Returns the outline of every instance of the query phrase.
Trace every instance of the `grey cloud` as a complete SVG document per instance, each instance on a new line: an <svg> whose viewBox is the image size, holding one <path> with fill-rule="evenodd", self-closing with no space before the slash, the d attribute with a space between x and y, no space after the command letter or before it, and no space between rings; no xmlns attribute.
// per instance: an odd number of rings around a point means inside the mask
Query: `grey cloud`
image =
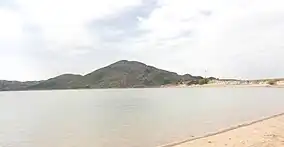
<svg viewBox="0 0 284 147"><path fill-rule="evenodd" d="M133 7L129 8L122 12L112 16L108 16L110 17L94 21L89 26L91 31L93 30L103 41L114 42L122 41L123 40L146 33L145 31L138 30L138 24L139 22L138 17L143 18L147 18L151 13L154 9L158 7L156 0L144 0L141 6Z"/></svg>
<svg viewBox="0 0 284 147"><path fill-rule="evenodd" d="M158 5L156 0L144 0L141 6L129 7L114 15L110 15L101 19L92 21L83 29L87 29L89 38L91 43L80 43L73 45L56 43L56 39L52 38L54 42L49 42L44 32L45 27L27 23L22 28L24 38L17 41L8 42L4 40L0 40L0 46L5 52L1 53L2 63L5 63L4 57L10 57L27 59L25 64L16 63L17 68L24 67L22 71L29 72L28 67L34 68L34 72L38 79L42 79L69 72L83 74L121 59L137 60L165 69L181 73L190 73L196 75L203 75L206 68L209 76L253 78L276 77L283 77L284 73L282 64L284 60L281 56L283 53L283 40L284 22L282 10L267 9L268 11L263 10L265 7L260 6L258 11L251 9L242 14L243 8L234 10L235 6L227 5L225 1L215 10L200 9L196 8L198 12L191 15L186 6L183 11L178 9L174 10ZM153 30L146 31L142 31L138 17L142 18L145 20L158 19ZM175 17L172 11L179 11L189 17L179 18L178 23L185 24L180 28L174 24L170 18ZM0 9L12 9L17 8L13 0L0 0ZM14 11L21 15L25 21L29 21L29 17L19 11ZM155 29L167 23L172 25L168 25L155 33ZM173 32L168 35L163 34L167 29L171 30L174 26ZM179 3L184 1L171 0L174 3ZM3 72L1 75L10 75ZM154 16L150 14L155 11ZM78 36L73 36L80 38L80 32ZM83 13L77 15L86 15ZM84 24L87 22L83 22L79 24ZM223 8L227 8L224 12ZM32 22L36 23L36 19ZM82 34L82 38L86 37Z"/></svg>

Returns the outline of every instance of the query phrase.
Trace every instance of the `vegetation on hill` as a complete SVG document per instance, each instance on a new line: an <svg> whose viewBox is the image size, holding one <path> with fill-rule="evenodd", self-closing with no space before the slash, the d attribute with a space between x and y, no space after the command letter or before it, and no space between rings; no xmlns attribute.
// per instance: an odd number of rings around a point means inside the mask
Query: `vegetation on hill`
<svg viewBox="0 0 284 147"><path fill-rule="evenodd" d="M74 89L83 88L87 88L88 84L87 86L82 79L83 76L79 75L68 74L64 74L54 78L49 79L45 81L43 81L37 84L27 87L26 86L27 91L29 89L35 89L33 90L39 89L37 90L44 89Z"/></svg>
<svg viewBox="0 0 284 147"><path fill-rule="evenodd" d="M272 85L276 85L277 84L277 80L268 80L267 84Z"/></svg>
<svg viewBox="0 0 284 147"><path fill-rule="evenodd" d="M210 80L207 78L202 79L198 80L198 84L201 85L208 84Z"/></svg>

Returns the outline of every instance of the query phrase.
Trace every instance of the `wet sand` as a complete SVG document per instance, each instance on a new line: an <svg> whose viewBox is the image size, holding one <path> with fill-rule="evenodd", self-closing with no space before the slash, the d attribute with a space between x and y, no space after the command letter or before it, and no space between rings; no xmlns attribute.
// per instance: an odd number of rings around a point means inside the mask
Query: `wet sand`
<svg viewBox="0 0 284 147"><path fill-rule="evenodd" d="M284 147L284 113L280 114L274 116L253 122L241 125L212 134L202 137L186 140L182 142L166 145L162 147Z"/></svg>

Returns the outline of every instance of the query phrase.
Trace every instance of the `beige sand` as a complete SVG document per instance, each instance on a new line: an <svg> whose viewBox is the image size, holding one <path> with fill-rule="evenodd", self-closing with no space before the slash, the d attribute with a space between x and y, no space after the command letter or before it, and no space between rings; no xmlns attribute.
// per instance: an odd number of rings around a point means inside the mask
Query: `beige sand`
<svg viewBox="0 0 284 147"><path fill-rule="evenodd" d="M269 85L265 80L255 83L252 81L251 81L247 84L243 83L239 81L222 81L216 80L210 81L210 83L209 84L199 85L191 85L189 86L185 84L176 85L172 84L167 85L163 85L160 87L167 88L187 88L204 87L234 87L240 88L253 87L261 87L278 88L284 88L284 80L279 78L275 85Z"/></svg>
<svg viewBox="0 0 284 147"><path fill-rule="evenodd" d="M164 147L284 147L284 114L279 114L266 119L247 124L241 125L241 126L225 130L218 133L209 135L206 137L202 137L198 139L192 140L184 141L184 143L178 143L174 145L169 145Z"/></svg>
<svg viewBox="0 0 284 147"><path fill-rule="evenodd" d="M201 88L205 87L205 88L207 87L216 88L220 87L219 88L229 87L234 88L240 88L255 87L259 87L276 88L284 88L284 84L275 85L261 84L238 84L240 85L234 84L236 85L230 84L222 84L214 83L212 84L198 85L194 85L188 86L184 84L180 85L162 85L161 88Z"/></svg>

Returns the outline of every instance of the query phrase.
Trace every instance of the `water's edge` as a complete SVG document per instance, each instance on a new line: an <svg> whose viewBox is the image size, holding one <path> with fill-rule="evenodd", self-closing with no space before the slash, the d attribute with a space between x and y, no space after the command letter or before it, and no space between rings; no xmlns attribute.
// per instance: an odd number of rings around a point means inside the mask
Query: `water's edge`
<svg viewBox="0 0 284 147"><path fill-rule="evenodd" d="M230 127L226 129L223 129L223 130L212 133L211 133L201 136L191 138L180 141L167 144L159 146L156 147L172 147L183 144L189 142L196 140L197 140L220 134L234 130L244 127L248 126L261 122L274 118L279 117L284 115L284 111L283 113L278 114L267 117L265 117L265 118L250 122L241 124L236 126Z"/></svg>

